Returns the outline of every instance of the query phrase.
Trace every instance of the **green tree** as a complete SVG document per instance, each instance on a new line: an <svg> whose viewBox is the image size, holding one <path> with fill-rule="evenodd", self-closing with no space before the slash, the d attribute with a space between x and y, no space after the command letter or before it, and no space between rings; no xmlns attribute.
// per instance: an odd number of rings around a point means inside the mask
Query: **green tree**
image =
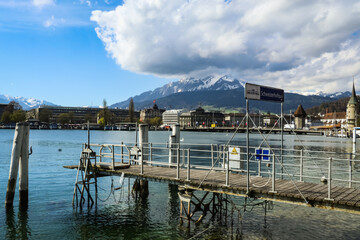
<svg viewBox="0 0 360 240"><path fill-rule="evenodd" d="M108 109L106 100L104 98L103 103L103 107L101 111L99 112L99 116L100 120L102 117L104 120L104 124L107 125L110 123L112 123L114 116L112 112Z"/></svg>
<svg viewBox="0 0 360 240"><path fill-rule="evenodd" d="M61 113L60 115L59 113L58 120L62 125L68 123L69 123L69 118L68 113Z"/></svg>
<svg viewBox="0 0 360 240"><path fill-rule="evenodd" d="M1 122L5 123L6 124L11 122L11 112L7 111L4 111L1 117Z"/></svg>
<svg viewBox="0 0 360 240"><path fill-rule="evenodd" d="M154 126L160 126L162 122L162 119L159 117L153 117L155 118L151 118L149 121L149 125Z"/></svg>
<svg viewBox="0 0 360 240"><path fill-rule="evenodd" d="M105 127L106 123L105 125L105 119L102 117L101 117L98 122L98 124L102 126L103 127Z"/></svg>
<svg viewBox="0 0 360 240"><path fill-rule="evenodd" d="M129 104L129 120L130 122L134 122L135 121L134 110L134 103L133 98L131 98Z"/></svg>
<svg viewBox="0 0 360 240"><path fill-rule="evenodd" d="M74 121L74 114L75 116L74 112L68 112L68 118L70 123L73 123Z"/></svg>
<svg viewBox="0 0 360 240"><path fill-rule="evenodd" d="M43 110L40 111L39 117L39 121L41 122L45 122L49 123L52 116L52 114L51 110L50 110L46 108L39 108Z"/></svg>
<svg viewBox="0 0 360 240"><path fill-rule="evenodd" d="M18 110L14 111L11 115L11 121L14 122L21 122L26 120L26 115L24 111L22 110Z"/></svg>

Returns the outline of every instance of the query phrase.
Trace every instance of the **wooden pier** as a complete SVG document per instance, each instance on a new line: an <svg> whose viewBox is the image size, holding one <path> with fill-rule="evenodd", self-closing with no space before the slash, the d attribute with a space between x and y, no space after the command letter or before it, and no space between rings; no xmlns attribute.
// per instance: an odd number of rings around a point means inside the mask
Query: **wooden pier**
<svg viewBox="0 0 360 240"><path fill-rule="evenodd" d="M191 169L191 175L188 176L188 169L179 169L179 178L177 168L161 166L139 165L129 165L116 162L114 171L110 166L112 164L93 164L93 169L97 171L98 176L120 175L123 173L129 177L139 178L145 180L150 180L182 185L189 189L199 190L217 193L229 194L239 196L247 196L260 199L304 205L313 207L339 210L360 213L360 189L336 186L331 188L331 199L328 198L328 184L317 184L305 182L296 182L289 180L275 179L276 191L272 191L272 179L267 177L251 176L250 181L251 185L250 192L247 193L247 175L236 173L229 173L229 184L225 185L226 179L226 175L225 171L212 171L196 169ZM77 165L63 167L70 169L78 169Z"/></svg>
<svg viewBox="0 0 360 240"><path fill-rule="evenodd" d="M77 169L77 173L74 190L73 205L82 207L85 203L87 198L88 205L96 204L97 194L97 177L116 175L136 178L136 182L142 182L147 189L147 181L160 181L179 185L182 190L178 192L181 199L186 199L187 203L192 202L185 195L189 196L194 191L203 191L212 194L214 198L222 199L222 195L233 195L261 199L265 201L276 201L315 207L360 213L360 189L356 188L360 185L359 156L355 153L316 152L305 149L295 149L271 148L264 137L265 146L254 147L246 146L232 146L228 144L180 144L180 132L179 125L174 126L168 143L149 143L148 138L148 125L140 125L139 143L101 144L90 144L88 134L88 143L84 144L78 165L64 166L69 169ZM95 200L92 196L91 186L95 187ZM187 219L191 220L191 214L187 211ZM217 205L213 199L212 205L215 209ZM184 205L181 200L181 210ZM203 204L200 200L198 207Z"/></svg>

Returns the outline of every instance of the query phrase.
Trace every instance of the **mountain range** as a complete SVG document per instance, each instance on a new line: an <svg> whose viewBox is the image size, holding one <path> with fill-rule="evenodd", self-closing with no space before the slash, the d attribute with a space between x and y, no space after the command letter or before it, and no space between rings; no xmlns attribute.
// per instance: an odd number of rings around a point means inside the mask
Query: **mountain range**
<svg viewBox="0 0 360 240"><path fill-rule="evenodd" d="M209 76L202 78L198 78L190 77L181 79L175 82L171 82L163 86L133 97L135 108L139 110L152 107L154 99L159 108L172 109L184 109L191 110L201 106L205 108L219 109L231 111L235 109L244 111L245 107L244 90L245 82L228 75L222 76ZM338 92L330 94L320 92L315 95L303 95L295 93L285 93L284 112L294 112L300 103L306 109L326 103L351 96L351 94L348 90L347 92ZM0 95L0 103L8 103L11 101L17 101L25 111L43 105L56 105L52 103L42 100L38 100L33 98L13 97L6 95ZM268 102L250 101L250 110L257 112L259 111L266 112L280 113L280 109L279 104ZM110 105L109 108L117 108L126 109L129 105L130 99Z"/></svg>
<svg viewBox="0 0 360 240"><path fill-rule="evenodd" d="M133 97L135 107L137 110L152 107L154 99L160 108L173 109L194 109L201 105L213 108L236 109L245 109L244 88L245 82L227 75L219 77L215 76L210 76L203 78L184 78L176 82L171 82L152 91L148 91ZM348 90L347 92L338 92L330 94L320 92L316 95L304 95L293 93L285 93L284 111L287 112L291 111L294 112L300 103L306 109L327 102L335 101L341 98L352 96ZM280 109L279 104L268 102L250 101L250 109L253 111L262 111L279 113ZM124 101L116 103L110 106L112 108L127 108L130 102L130 98Z"/></svg>
<svg viewBox="0 0 360 240"><path fill-rule="evenodd" d="M28 98L22 97L16 96L18 97L14 97L7 95L1 95L0 93L0 103L5 104L6 104L12 101L19 103L23 110L28 110L39 107L39 106L44 105L49 105L54 106L56 105L52 103L47 101L34 99L35 98Z"/></svg>

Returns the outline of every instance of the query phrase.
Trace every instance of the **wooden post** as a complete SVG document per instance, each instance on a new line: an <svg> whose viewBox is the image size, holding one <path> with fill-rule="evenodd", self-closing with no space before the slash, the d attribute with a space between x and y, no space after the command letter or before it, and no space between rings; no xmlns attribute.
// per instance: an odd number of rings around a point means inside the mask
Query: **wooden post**
<svg viewBox="0 0 360 240"><path fill-rule="evenodd" d="M21 148L23 136L23 125L22 123L18 123L15 130L13 143L11 159L9 174L8 184L7 189L5 203L6 206L12 206L13 204L14 197L18 171L19 167L19 160L21 153Z"/></svg>
<svg viewBox="0 0 360 240"><path fill-rule="evenodd" d="M21 152L19 170L19 205L23 206L23 207L27 208L28 204L28 177L29 157L29 129L30 127L28 123L25 123L23 127L23 137L22 141Z"/></svg>

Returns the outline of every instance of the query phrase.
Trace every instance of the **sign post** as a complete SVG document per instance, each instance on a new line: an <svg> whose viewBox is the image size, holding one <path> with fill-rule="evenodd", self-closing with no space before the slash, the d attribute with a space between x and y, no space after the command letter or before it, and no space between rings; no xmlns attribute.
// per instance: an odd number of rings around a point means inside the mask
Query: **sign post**
<svg viewBox="0 0 360 240"><path fill-rule="evenodd" d="M249 145L249 105L248 100L269 101L274 102L281 103L281 119L280 123L281 133L281 164L282 166L283 140L283 110L284 94L284 90L276 88L247 83L245 85L245 94L244 94L246 101L246 121L247 151L247 194L249 194L250 188L250 183L249 162L250 158ZM275 161L272 163L275 164ZM275 169L275 166L272 167ZM282 172L283 170L281 165Z"/></svg>

